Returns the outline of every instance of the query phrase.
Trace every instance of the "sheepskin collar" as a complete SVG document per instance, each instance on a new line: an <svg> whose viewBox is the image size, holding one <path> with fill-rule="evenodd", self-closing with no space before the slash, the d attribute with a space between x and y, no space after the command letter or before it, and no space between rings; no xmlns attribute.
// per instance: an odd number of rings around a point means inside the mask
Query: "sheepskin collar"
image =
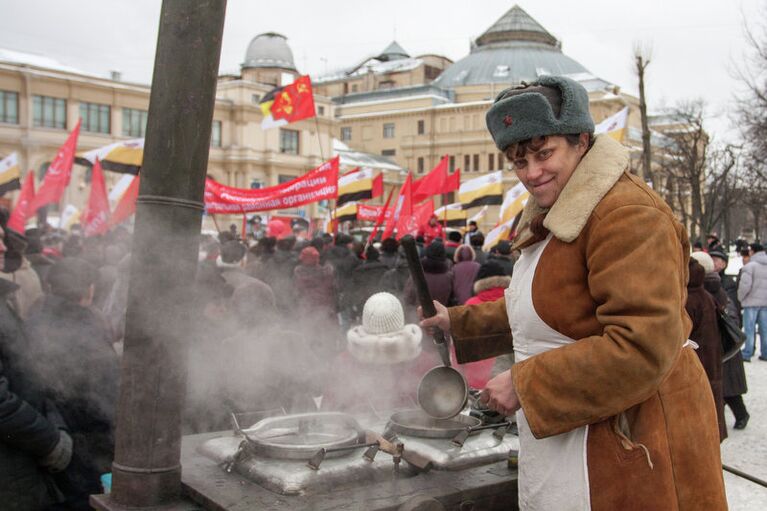
<svg viewBox="0 0 767 511"><path fill-rule="evenodd" d="M591 149L584 156L553 206L547 210L537 205L533 199L529 200L520 219L520 233L515 242L515 247L522 246L531 236L530 223L541 214L546 214L543 224L557 239L569 243L576 239L586 224L596 206L627 169L629 160L629 152L627 148L607 135L598 135Z"/></svg>

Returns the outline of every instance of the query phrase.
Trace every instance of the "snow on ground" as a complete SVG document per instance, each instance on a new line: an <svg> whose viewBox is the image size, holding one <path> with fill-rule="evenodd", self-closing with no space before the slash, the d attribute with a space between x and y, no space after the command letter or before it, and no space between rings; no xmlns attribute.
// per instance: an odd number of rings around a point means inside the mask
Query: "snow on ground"
<svg viewBox="0 0 767 511"><path fill-rule="evenodd" d="M733 467L763 480L767 481L767 361L761 361L755 356L750 363L745 363L749 391L743 398L751 417L745 430L733 430L734 418L729 408L725 406L725 413L728 429L728 437L721 446L723 464ZM754 483L725 471L724 476L730 511L767 511L767 488Z"/></svg>

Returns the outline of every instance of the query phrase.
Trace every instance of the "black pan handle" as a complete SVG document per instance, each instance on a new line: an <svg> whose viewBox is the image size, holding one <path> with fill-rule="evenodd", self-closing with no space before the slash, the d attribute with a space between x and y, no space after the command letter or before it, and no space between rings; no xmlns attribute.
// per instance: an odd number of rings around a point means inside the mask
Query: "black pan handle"
<svg viewBox="0 0 767 511"><path fill-rule="evenodd" d="M402 238L400 242L404 250L410 273L416 292L418 299L423 311L424 318L428 318L436 315L436 311L427 284L415 240L412 236L409 235ZM434 342L438 344L445 344L446 342L443 331L435 327L433 334Z"/></svg>

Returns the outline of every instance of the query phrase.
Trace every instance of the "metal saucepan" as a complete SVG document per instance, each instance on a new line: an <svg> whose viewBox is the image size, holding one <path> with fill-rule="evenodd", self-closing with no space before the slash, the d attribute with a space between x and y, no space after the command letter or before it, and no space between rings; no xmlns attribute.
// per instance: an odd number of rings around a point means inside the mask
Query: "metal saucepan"
<svg viewBox="0 0 767 511"><path fill-rule="evenodd" d="M443 363L443 367L436 367L425 374L419 385L417 394L419 406L431 417L439 419L447 419L455 416L466 406L469 394L468 385L463 375L451 365L448 347L444 334L440 329L434 329L433 338ZM410 236L406 236L402 239L401 244L405 253L411 277L425 318L433 317L436 313L424 274L414 239Z"/></svg>
<svg viewBox="0 0 767 511"><path fill-rule="evenodd" d="M450 439L469 428L475 428L481 425L480 419L467 415L458 415L449 419L436 419L427 415L420 409L396 411L391 417L387 425L386 430L397 434L422 438Z"/></svg>

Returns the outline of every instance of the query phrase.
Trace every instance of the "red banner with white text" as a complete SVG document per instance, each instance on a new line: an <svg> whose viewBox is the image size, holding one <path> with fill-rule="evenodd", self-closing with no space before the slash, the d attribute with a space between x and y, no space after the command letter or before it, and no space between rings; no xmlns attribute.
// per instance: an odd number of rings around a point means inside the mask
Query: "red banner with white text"
<svg viewBox="0 0 767 511"><path fill-rule="evenodd" d="M288 209L293 208L322 200L333 199L337 197L338 187L339 157L335 157L304 175L282 184L271 187L256 189L244 189L227 186L210 179L206 179L205 198L206 211L210 214L238 214L262 211Z"/></svg>

